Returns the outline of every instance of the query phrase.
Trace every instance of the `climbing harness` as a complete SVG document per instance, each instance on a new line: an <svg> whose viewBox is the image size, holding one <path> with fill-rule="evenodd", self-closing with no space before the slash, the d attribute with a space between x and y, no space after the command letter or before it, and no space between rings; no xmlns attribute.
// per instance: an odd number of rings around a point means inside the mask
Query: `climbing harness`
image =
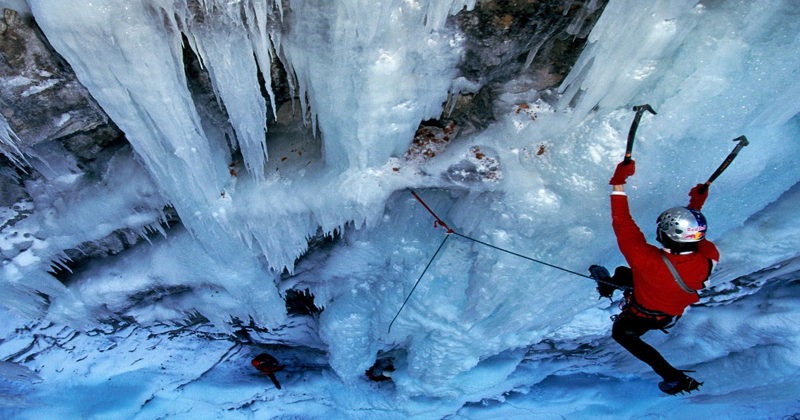
<svg viewBox="0 0 800 420"><path fill-rule="evenodd" d="M687 286L675 268L666 256L663 250L661 250L660 253L662 259L665 263L667 267L672 275L674 279L680 288L687 293L692 294L697 294L697 290L692 289Z"/></svg>
<svg viewBox="0 0 800 420"><path fill-rule="evenodd" d="M433 255L393 319L390 323L388 331L390 333L393 324L409 300L421 280L429 268L451 234L506 253L540 264L563 271L601 283L610 285L616 287L620 287L612 283L607 282L561 267L520 254L479 240L460 233L452 229L440 218L435 213L421 198L415 191L410 192L435 219L434 228L441 227L445 228L447 234L437 250Z"/></svg>
<svg viewBox="0 0 800 420"><path fill-rule="evenodd" d="M636 300L632 292L626 292L623 299L619 302L618 306L621 312L610 317L613 323L621 318L632 317L636 317L654 320L659 322L667 320L667 324L659 328L653 328L659 330L668 335L667 330L675 326L682 315L674 316L663 312L648 309L640 305Z"/></svg>

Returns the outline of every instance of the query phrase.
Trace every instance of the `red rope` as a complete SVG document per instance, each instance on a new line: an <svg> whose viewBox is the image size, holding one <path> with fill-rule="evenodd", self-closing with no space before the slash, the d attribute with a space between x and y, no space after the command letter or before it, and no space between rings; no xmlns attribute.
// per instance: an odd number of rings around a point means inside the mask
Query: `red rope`
<svg viewBox="0 0 800 420"><path fill-rule="evenodd" d="M431 213L436 220L434 223L434 228L441 226L447 229L447 235L455 232L432 211L422 199L413 191L411 191L412 195Z"/></svg>

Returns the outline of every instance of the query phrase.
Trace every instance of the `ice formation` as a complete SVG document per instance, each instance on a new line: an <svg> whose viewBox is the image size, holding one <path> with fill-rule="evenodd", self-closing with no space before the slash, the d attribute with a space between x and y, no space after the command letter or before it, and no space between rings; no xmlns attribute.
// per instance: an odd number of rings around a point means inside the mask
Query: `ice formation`
<svg viewBox="0 0 800 420"><path fill-rule="evenodd" d="M606 181L623 150L633 104L650 103L659 113L643 119L634 153L639 171L628 185L633 214L647 234L662 207L685 203L689 188L705 180L733 147L731 139L745 133L752 143L713 187L705 211L723 260L711 282L718 287L674 335L660 339L672 354L700 349L677 362L694 366L708 378L708 403L734 417L788 415L794 396L764 397L765 407L737 413L737 400L751 386L737 381L736 371L757 368L767 372L755 387L768 394L771 380L797 392L796 320L800 313L790 305L797 265L798 148L800 75L800 9L794 0L658 1L611 0L590 35L586 49L561 87L559 102L549 103L519 80L508 82L495 105L499 118L485 131L461 137L429 159L409 159L406 154L420 122L443 114L443 103L465 85L457 80L463 38L446 18L476 3L461 0L292 2L203 0L199 1L29 0L32 13L50 41L132 143L137 160L122 150L110 161L102 182L93 183L66 166L54 168L48 182L29 186L36 208L55 208L50 214L34 213L17 226L24 237L3 237L3 252L23 249L2 270L3 305L29 316L47 316L47 321L88 331L110 320L160 328L199 315L213 323L213 335L252 325L272 330L289 324L281 294L289 288L310 289L321 312L317 321L264 340L303 348L309 360L326 350L322 369L297 374L309 383L296 388L321 395L301 412L291 411L301 392L280 396L280 414L318 416L384 409L403 417L441 418L472 402L509 399L515 406L465 407L459 413L472 418L512 415L523 409L542 416L581 414L619 418L602 413L617 401L640 397L629 413L667 412L674 407L631 385L646 371L607 345L609 304L596 301L592 282L457 238L450 238L390 332L386 329L445 234L407 190L414 188L453 229L472 237L578 271L595 263L622 264L610 227ZM90 361L73 369L93 381L107 379L129 397L119 405L57 402L67 416L92 415L152 418L165 414L201 417L183 402L226 386L248 396L203 395L211 413L237 418L272 402L254 380L221 378L220 362L244 360L248 351L222 338L207 349L201 339L164 340L157 359L145 359L143 330L128 327L114 333L127 367L116 369L96 353L77 351ZM121 228L156 229L167 204L174 206L184 226L127 253L95 262L74 276L68 289L46 272L65 250ZM268 114L278 115L271 86L259 86L259 70L268 82L272 60L281 60L300 99L294 106L309 130L266 126ZM187 85L183 62L186 45L204 64L229 125L210 128ZM52 349L44 351L41 364L29 363L35 374L0 366L0 376L40 377L73 395L98 384L75 385L56 366L64 356ZM392 390L364 385L363 372L382 355L394 356L397 367ZM171 361L179 381L150 383L168 352L189 353L198 363ZM554 406L570 377L579 385L576 411ZM3 357L24 355L25 336L4 330ZM92 347L102 340L65 329L53 341ZM763 269L764 291L729 282ZM591 406L597 388L613 394L619 386L631 395L599 398L601 408ZM333 240L298 260L318 233ZM16 153L12 135L0 125L3 153ZM533 387L552 398L540 404L522 398ZM582 359L581 346L598 346L596 363ZM708 412L681 402L679 412L689 416ZM337 389L342 382L365 393L352 397ZM614 385L596 385L588 375L611 377ZM753 323L734 321L734 314L746 312ZM14 413L36 419L37 407ZM242 155L242 167L230 158L232 149ZM582 14L569 31L582 30ZM45 386L38 396L53 398Z"/></svg>
<svg viewBox="0 0 800 420"><path fill-rule="evenodd" d="M16 134L8 124L7 120L0 114L0 152L10 159L15 165L20 166L24 160L24 156L17 146L19 140Z"/></svg>

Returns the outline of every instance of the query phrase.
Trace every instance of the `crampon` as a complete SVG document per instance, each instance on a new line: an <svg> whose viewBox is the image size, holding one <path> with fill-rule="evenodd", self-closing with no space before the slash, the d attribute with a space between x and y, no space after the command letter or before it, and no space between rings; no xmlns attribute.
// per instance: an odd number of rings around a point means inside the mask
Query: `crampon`
<svg viewBox="0 0 800 420"><path fill-rule="evenodd" d="M659 389L666 394L673 395L689 393L698 389L704 382L699 382L692 378L684 374L683 377L674 381L661 381L658 385Z"/></svg>

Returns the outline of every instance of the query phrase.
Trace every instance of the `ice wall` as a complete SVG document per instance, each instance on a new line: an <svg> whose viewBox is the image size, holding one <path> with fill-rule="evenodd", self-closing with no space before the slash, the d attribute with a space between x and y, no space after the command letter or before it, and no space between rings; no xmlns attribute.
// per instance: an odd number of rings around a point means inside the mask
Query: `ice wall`
<svg viewBox="0 0 800 420"><path fill-rule="evenodd" d="M732 148L730 140L743 134L756 138L747 152L747 166L739 168L740 178L724 177L714 185L723 193L711 200L725 200L708 211L734 216L716 231L720 233L743 222L746 217L776 198L793 184L793 171L785 157L794 156L795 148L790 138L797 124L788 123L800 110L794 98L800 73L795 53L800 45L800 24L796 18L800 10L795 2L772 1L755 4L744 1L709 2L657 2L642 8L620 1L611 2L590 36L589 45L562 87L565 92L558 109L571 102L575 105L573 117L576 122L584 119L590 111L649 103L660 113L642 135L636 151L643 168L658 168L639 172L647 178L649 190L672 186L665 181L686 185L706 179ZM739 188L754 182L760 185L760 189ZM636 9L636 18L632 18L631 9ZM671 200L678 201L676 196L665 197Z"/></svg>
<svg viewBox="0 0 800 420"><path fill-rule="evenodd" d="M143 1L113 2L80 1L67 5L61 2L45 1L31 1L30 5L36 18L57 50L69 61L81 81L125 133L160 187L174 204L187 224L195 230L211 229L207 210L219 197L228 157L205 137L185 80L179 34L167 30Z"/></svg>
<svg viewBox="0 0 800 420"><path fill-rule="evenodd" d="M288 19L289 30L280 40L282 51L293 66L301 92L306 92L324 140L326 163L340 169L382 166L390 156L402 155L407 149L420 121L440 115L453 79L457 76L455 68L461 52L458 36L444 28L445 17L466 7L471 8L475 1L433 1L411 2L395 0L384 2L346 1L329 3L305 0L292 2L293 13Z"/></svg>
<svg viewBox="0 0 800 420"><path fill-rule="evenodd" d="M398 177L388 189L381 179L387 171L390 158L405 152L420 121L440 115L461 51L457 33L444 27L446 16L473 5L474 1L387 2L376 5L357 1L325 2L293 2L287 11L272 1L80 1L69 3L47 0L30 0L31 11L52 44L67 60L83 83L129 139L164 198L177 210L182 222L219 264L240 264L292 270L295 259L306 250L308 238L321 232L329 234L352 222L357 227L379 219L386 196L409 181ZM267 136L267 99L274 114L277 107L269 82L272 61L278 57L288 70L300 115L307 116L317 141L296 133ZM183 61L184 41L208 71L220 110L227 116L230 127L207 129L188 88ZM283 306L275 288L255 277L230 281L224 286L242 301L245 314L266 325L278 325L283 318ZM271 292L257 300L246 291L263 287ZM258 77L262 71L268 98L262 97ZM286 153L269 162L268 148ZM304 160L299 162L300 146L307 146ZM234 160L241 153L244 169ZM294 158L286 161L291 146Z"/></svg>
<svg viewBox="0 0 800 420"><path fill-rule="evenodd" d="M796 54L800 33L796 2L661 2L644 5L612 0L590 38L592 42L565 83L563 101L552 108L512 82L495 105L502 115L496 124L465 143L452 146L440 157L444 160L477 148L499 160L503 179L492 189L467 193L426 191L422 196L455 230L579 272L594 263L623 264L610 228L607 181L615 164L621 159L632 116L631 105L650 102L660 114L643 117L634 151L638 170L627 186L633 213L646 235L652 239L655 219L664 208L687 204L689 188L706 180L734 147L731 139L745 133L752 142L714 185L704 211L710 222L709 238L720 243L723 258L716 284L750 273L754 266L747 254L768 265L796 257L796 221L789 215L777 222L784 233L769 236L770 245L756 255L744 250L760 241L749 229L760 230L765 216L752 217L777 199L777 209L796 206L796 193L783 193L800 181L797 105L782 94L797 89L800 69ZM399 194L390 204L382 226L350 237L349 251L336 251L315 274L326 310L321 319L323 338L330 344L332 365L344 379L356 380L371 363L367 357L389 352L402 360L403 368L394 377L404 393L445 397L460 393L465 379L492 356L554 336L576 337L588 333L607 333L610 323L598 310L592 282L454 238L448 242L388 335L387 326L445 234L425 225L433 220L412 198Z"/></svg>
<svg viewBox="0 0 800 420"><path fill-rule="evenodd" d="M345 188L354 172L385 165L390 156L404 153L420 121L438 115L448 92L460 51L456 34L444 30L445 17L475 2L386 2L376 6L347 1L328 3L296 1L284 15L277 4L265 1L227 2L80 1L65 7L63 2L31 0L32 10L55 47L68 59L89 89L126 134L151 173L193 233L210 245L233 235L250 241L251 235L261 245L272 268L292 267L292 259L301 253L304 247L272 247L269 239L247 227L261 223L261 218L278 218L287 214L260 215L255 221L246 214L238 221L235 215L219 216L232 208L245 206L234 193L227 167L231 161L225 140L205 133L187 88L182 61L182 33L209 72L214 89L236 135L230 146L241 151L249 176L259 182L265 178L266 144L266 104L257 81L258 68L269 82L270 60L278 53L296 84L302 115L310 105L312 129L319 129L323 144L325 177L338 177L349 169L350 173L332 184L335 189ZM362 211L333 215L336 227L363 216L365 206L377 201L371 196L360 196L349 205ZM301 222L286 242L296 245L317 230ZM305 219L314 218L313 209L302 209ZM267 187L258 193L270 193Z"/></svg>
<svg viewBox="0 0 800 420"><path fill-rule="evenodd" d="M756 3L740 1L715 2L692 0L658 1L644 5L631 1L611 1L589 37L587 48L560 89L564 94L559 104L561 110L574 103L576 120L581 120L594 108L613 109L625 104L649 101L661 111L671 111L691 106L692 112L682 112L680 123L660 124L659 131L672 127L675 132L663 135L723 135L727 136L744 127L783 125L800 111L800 106L789 99L797 93L793 81L797 74L796 56L792 53L798 46L797 4L779 0ZM654 97L661 98L659 103L652 103Z"/></svg>
<svg viewBox="0 0 800 420"><path fill-rule="evenodd" d="M32 11L55 46L71 63L81 79L127 135L156 184L204 249L183 233L152 249L153 255L119 260L127 275L111 279L107 270L86 271L74 290L53 302L53 314L65 321L96 316L106 302L145 323L179 319L195 309L224 329L230 314L269 327L282 322L283 303L273 287L279 276L267 269L292 268L311 234L339 231L345 237L322 256L310 256L286 283L310 288L325 309L320 318L320 335L329 347L331 367L347 382L355 382L380 353L395 356L398 369L395 381L402 395L448 398L498 384L511 369L480 375L498 354L509 367L521 359L527 347L544 339L606 333L609 327L589 281L452 237L389 333L387 327L445 233L431 228L430 215L403 190L409 187L430 187L421 196L459 232L578 271L593 263L622 264L609 226L607 178L621 156L634 104L649 102L660 114L644 117L633 154L639 169L628 185L634 215L649 236L655 216L665 207L685 203L688 189L708 176L734 145L729 140L743 133L753 142L713 187L705 211L712 226L708 236L722 245L736 240L772 200L780 200L775 209L791 208L797 193L782 194L800 179L797 106L792 100L798 88L798 6L793 1L651 2L612 0L590 38L591 43L564 84L561 101L551 107L519 79L500 89L497 123L481 134L460 139L432 160L414 166L396 157L405 151L420 120L439 114L459 56L459 35L442 26L446 15L468 4L457 2L396 2L380 3L295 1L285 10L264 2L225 2L175 3L31 0ZM275 55L285 63L317 137L271 129L263 139L266 99L253 93L259 88L251 73ZM233 143L203 129L182 72L181 32L206 65L237 140ZM142 287L153 294L190 284L198 293L156 300L151 312L122 298ZM795 257L794 235L783 235L762 262L769 263ZM722 248L724 266L728 257L740 268L723 270L726 280L749 272L746 253ZM229 175L230 149L239 146L248 168L235 177ZM789 217L780 225L792 230L798 225Z"/></svg>

